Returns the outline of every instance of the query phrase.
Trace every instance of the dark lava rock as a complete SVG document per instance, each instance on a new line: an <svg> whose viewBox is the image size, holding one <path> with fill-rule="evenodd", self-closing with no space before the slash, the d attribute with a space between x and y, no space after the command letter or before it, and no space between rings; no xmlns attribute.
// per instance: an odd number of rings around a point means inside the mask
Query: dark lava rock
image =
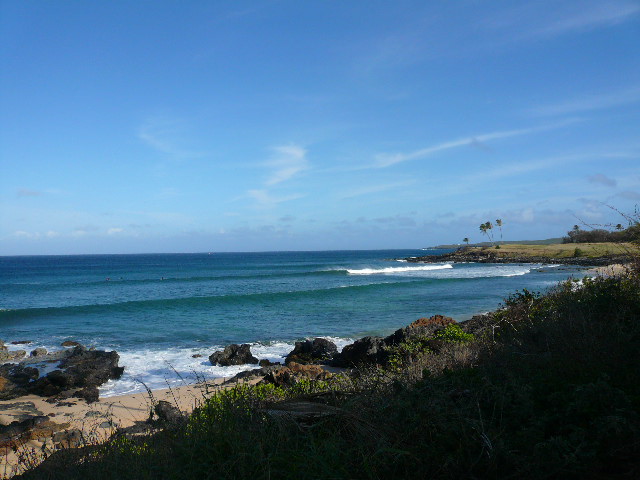
<svg viewBox="0 0 640 480"><path fill-rule="evenodd" d="M499 322L494 317L494 313L485 313L487 314L476 315L460 324L463 331L479 336L485 334L493 335L498 327L499 329Z"/></svg>
<svg viewBox="0 0 640 480"><path fill-rule="evenodd" d="M14 345L21 345L28 344L32 343L32 341L22 340L20 341L12 341L11 344Z"/></svg>
<svg viewBox="0 0 640 480"><path fill-rule="evenodd" d="M8 362L20 360L22 358L26 355L26 351L24 350L9 351L5 349L6 350L0 350L0 362L3 362L10 361Z"/></svg>
<svg viewBox="0 0 640 480"><path fill-rule="evenodd" d="M332 342L322 338L316 338L312 340L306 340L302 342L296 342L295 345L294 350L289 353L285 360L285 364L289 364L291 361L301 364L319 363L328 362L337 354L337 346Z"/></svg>
<svg viewBox="0 0 640 480"><path fill-rule="evenodd" d="M225 385L236 383L242 380L246 381L263 377L268 374L277 369L280 368L280 364L276 364L269 366L264 366L260 368L256 369L248 370L240 372L224 382Z"/></svg>
<svg viewBox="0 0 640 480"><path fill-rule="evenodd" d="M204 355L200 354L194 354L193 353L192 358L200 358Z"/></svg>
<svg viewBox="0 0 640 480"><path fill-rule="evenodd" d="M431 337L440 330L444 329L448 325L457 323L452 318L439 315L435 315L429 318L420 318L408 326L398 329L392 334L385 338L381 337L369 336L358 340L352 344L345 346L340 354L335 355L331 364L334 366L350 368L362 364L376 364L383 365L388 361L391 349L395 346L409 340L413 337Z"/></svg>
<svg viewBox="0 0 640 480"><path fill-rule="evenodd" d="M456 321L449 317L439 315L435 315L428 318L421 318L415 321L406 327L397 330L391 335L385 338L385 344L390 345L396 345L407 341L409 338L418 336L423 337L428 336L432 336L438 331L451 324L456 324Z"/></svg>
<svg viewBox="0 0 640 480"><path fill-rule="evenodd" d="M66 347L73 347L82 346L79 342L67 340L67 341L62 342L61 346Z"/></svg>
<svg viewBox="0 0 640 480"><path fill-rule="evenodd" d="M161 400L155 405L154 410L160 421L168 423L175 424L181 422L185 418L182 412L174 405L167 401Z"/></svg>
<svg viewBox="0 0 640 480"><path fill-rule="evenodd" d="M46 356L48 352L47 351L45 348L39 347L30 352L30 356L33 357L42 357Z"/></svg>
<svg viewBox="0 0 640 480"><path fill-rule="evenodd" d="M279 362L271 362L271 361L267 359L262 359L258 363L260 367L264 367L277 366L282 364Z"/></svg>
<svg viewBox="0 0 640 480"><path fill-rule="evenodd" d="M118 366L119 356L114 350L110 352L95 350L88 350L81 346L76 346L69 355L60 362L59 368L31 383L28 391L43 396L50 396L59 394L72 389L84 389L88 387L97 387L111 379L119 379L125 368ZM87 390L89 398L94 398L94 391Z"/></svg>
<svg viewBox="0 0 640 480"><path fill-rule="evenodd" d="M88 386L80 390L77 394L76 394L78 398L82 398L86 400L87 403L91 403L99 401L99 391L97 386Z"/></svg>
<svg viewBox="0 0 640 480"><path fill-rule="evenodd" d="M244 344L240 345L236 344L232 344L225 347L223 351L218 351L212 354L209 358L212 365L228 366L233 365L254 364L258 364L258 359L251 354L250 347L248 344Z"/></svg>
<svg viewBox="0 0 640 480"><path fill-rule="evenodd" d="M333 375L317 365L304 365L294 362L290 362L287 366L276 368L264 376L264 383L272 383L278 386L291 386L303 379L314 380L325 380L331 377Z"/></svg>
<svg viewBox="0 0 640 480"><path fill-rule="evenodd" d="M380 364L385 364L388 358L388 353L385 348L386 346L384 338L375 336L368 336L357 340L352 344L345 346L342 352L333 357L332 365L340 367L352 367L363 363Z"/></svg>

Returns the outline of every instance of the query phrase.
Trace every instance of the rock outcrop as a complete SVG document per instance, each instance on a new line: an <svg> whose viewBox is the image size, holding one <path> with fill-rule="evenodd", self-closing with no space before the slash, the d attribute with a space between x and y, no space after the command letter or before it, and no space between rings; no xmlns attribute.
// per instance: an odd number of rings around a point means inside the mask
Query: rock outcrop
<svg viewBox="0 0 640 480"><path fill-rule="evenodd" d="M209 359L212 365L227 366L249 364L258 364L258 359L251 354L250 347L248 344L244 344L240 345L236 344L227 345L222 351L217 351L210 355Z"/></svg>
<svg viewBox="0 0 640 480"><path fill-rule="evenodd" d="M287 365L291 362L295 362L299 364L322 363L329 363L337 353L337 346L332 342L323 338L315 338L312 340L307 340L300 342L295 342L294 350L287 355L285 362Z"/></svg>
<svg viewBox="0 0 640 480"><path fill-rule="evenodd" d="M31 393L47 397L57 395L70 396L75 395L90 401L98 401L98 387L110 379L117 379L123 374L124 367L118 367L119 355L114 351L87 350L84 346L77 346L72 350L49 354L43 349L35 353L32 357L19 364L5 364L0 367L0 399L10 399ZM58 368L50 372L46 376L40 377L38 369L30 366L35 360L59 361Z"/></svg>
<svg viewBox="0 0 640 480"><path fill-rule="evenodd" d="M452 318L439 315L435 315L429 318L421 318L406 327L400 328L387 337L369 336L362 338L351 344L344 347L341 353L335 355L331 364L338 367L348 368L364 364L375 364L382 365L386 364L389 358L390 351L393 347L409 340L413 337L430 337L440 330L444 329L448 325L457 323Z"/></svg>
<svg viewBox="0 0 640 480"><path fill-rule="evenodd" d="M303 379L310 380L325 380L331 377L333 375L326 371L321 367L317 365L304 365L294 362L290 362L287 366L276 368L265 375L263 381L266 383L271 383L280 386L291 386Z"/></svg>

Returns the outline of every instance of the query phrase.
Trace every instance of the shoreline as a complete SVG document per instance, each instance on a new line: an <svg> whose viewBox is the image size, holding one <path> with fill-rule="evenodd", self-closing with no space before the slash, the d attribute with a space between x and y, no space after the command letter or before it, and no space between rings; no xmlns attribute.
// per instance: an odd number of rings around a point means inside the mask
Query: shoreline
<svg viewBox="0 0 640 480"><path fill-rule="evenodd" d="M159 402L168 402L187 415L204 402L208 396L222 389L229 388L242 383L257 383L260 378L219 377L210 380L168 388L104 397L93 403L88 403L83 399L75 398L53 402L45 397L32 394L6 400L0 400L0 425L6 426L14 422L39 416L48 418L47 428L53 431L53 435L30 438L23 443L26 448L31 448L39 452L54 451L53 439L56 435L64 440L56 443L56 447L74 447L101 443L119 430L131 434L158 431L158 424L147 422L153 414L153 407ZM7 478L20 473L18 452L12 450L10 446L0 444L0 478ZM588 275L616 276L624 273L627 269L622 263L593 268L583 272Z"/></svg>
<svg viewBox="0 0 640 480"><path fill-rule="evenodd" d="M99 444L118 431L123 431L131 433L152 431L159 429L147 421L152 414L154 405L163 401L175 406L182 412L187 415L204 402L208 396L222 389L233 387L243 381L229 382L229 377L222 377L209 381L156 390L102 398L95 402L89 403L82 399L73 398L66 401L58 401L52 402L46 397L31 394L8 400L0 400L0 425L5 426L17 421L46 416L48 420L38 425L45 435L38 438L28 438L18 440L22 445L17 452L9 445L0 445L0 478L8 478L21 473L18 452L23 448L50 453L60 448ZM60 440L55 449L53 441L56 437Z"/></svg>

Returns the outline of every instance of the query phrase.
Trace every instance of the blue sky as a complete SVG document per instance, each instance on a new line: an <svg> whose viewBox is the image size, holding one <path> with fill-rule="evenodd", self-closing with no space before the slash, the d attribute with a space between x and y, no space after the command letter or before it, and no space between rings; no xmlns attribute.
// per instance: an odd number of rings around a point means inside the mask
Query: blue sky
<svg viewBox="0 0 640 480"><path fill-rule="evenodd" d="M505 240L559 237L574 224L625 223L608 205L630 214L640 202L640 0L505 1L321 1L65 2L1 0L0 13L0 254L42 254L415 248L443 243L484 240L477 226L487 220L503 219Z"/></svg>

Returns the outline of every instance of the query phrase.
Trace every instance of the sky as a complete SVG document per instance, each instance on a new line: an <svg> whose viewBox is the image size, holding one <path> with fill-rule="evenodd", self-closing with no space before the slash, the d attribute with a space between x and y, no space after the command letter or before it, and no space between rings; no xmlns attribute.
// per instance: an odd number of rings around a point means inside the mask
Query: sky
<svg viewBox="0 0 640 480"><path fill-rule="evenodd" d="M422 248L439 244L484 241L479 224L502 218L504 240L560 237L575 224L593 226L623 223L640 203L640 0L446 1L108 1L0 0L0 255Z"/></svg>

